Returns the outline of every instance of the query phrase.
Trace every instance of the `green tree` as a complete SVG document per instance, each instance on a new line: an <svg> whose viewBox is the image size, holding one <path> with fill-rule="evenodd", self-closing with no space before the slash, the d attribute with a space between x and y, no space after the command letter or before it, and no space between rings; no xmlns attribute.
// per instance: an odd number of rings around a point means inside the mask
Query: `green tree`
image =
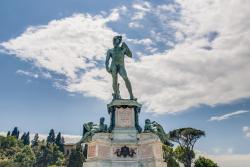
<svg viewBox="0 0 250 167"><path fill-rule="evenodd" d="M51 129L47 138L47 143L55 143L55 133L53 129Z"/></svg>
<svg viewBox="0 0 250 167"><path fill-rule="evenodd" d="M19 136L19 132L18 127L14 127L13 132L12 130L11 136L13 136L17 138L18 140Z"/></svg>
<svg viewBox="0 0 250 167"><path fill-rule="evenodd" d="M1 159L0 157L0 167L16 167L14 163L11 159L6 159L8 158L4 159Z"/></svg>
<svg viewBox="0 0 250 167"><path fill-rule="evenodd" d="M59 148L61 152L64 152L64 141L63 136L62 138L60 131L57 135L56 140L55 138L55 143Z"/></svg>
<svg viewBox="0 0 250 167"><path fill-rule="evenodd" d="M20 152L16 153L13 159L14 163L15 161L16 167L32 167L34 164L36 160L35 155L30 146L26 145L27 146L24 146Z"/></svg>
<svg viewBox="0 0 250 167"><path fill-rule="evenodd" d="M35 152L37 161L36 162L35 167L41 167L53 165L61 166L64 162L64 154L60 151L58 146L54 144L47 143L41 143L40 145L33 148L34 152Z"/></svg>
<svg viewBox="0 0 250 167"><path fill-rule="evenodd" d="M205 136L205 132L204 131L192 128L188 127L190 128L182 128L171 131L169 133L170 140L179 144L180 148L177 149L177 159L184 164L185 167L191 167L192 161L195 156L194 151L193 151L195 143L203 136Z"/></svg>
<svg viewBox="0 0 250 167"><path fill-rule="evenodd" d="M179 163L176 161L175 155L172 147L165 145L163 145L163 156L164 160L167 164L168 167L180 167Z"/></svg>
<svg viewBox="0 0 250 167"><path fill-rule="evenodd" d="M27 132L25 138L24 143L23 141L24 145L30 145L30 139L29 132Z"/></svg>
<svg viewBox="0 0 250 167"><path fill-rule="evenodd" d="M19 140L15 137L17 136L11 136L3 137L5 136L0 136L0 157L1 163L0 161L0 166L7 167L32 167L35 161L35 157L33 152L30 146L29 145L25 146L24 145L21 140Z"/></svg>
<svg viewBox="0 0 250 167"><path fill-rule="evenodd" d="M7 136L9 137L0 136L0 159L6 159L4 158L10 159L18 152L20 151L23 144L18 140L17 140L15 136Z"/></svg>
<svg viewBox="0 0 250 167"><path fill-rule="evenodd" d="M82 167L83 165L84 159L85 161L82 148L79 144L76 149L72 149L69 159L69 161L67 167Z"/></svg>
<svg viewBox="0 0 250 167"><path fill-rule="evenodd" d="M30 145L30 139L29 132L25 133L20 137L22 138L20 138L24 145Z"/></svg>
<svg viewBox="0 0 250 167"><path fill-rule="evenodd" d="M24 132L20 139L20 140L24 141L26 134L25 132Z"/></svg>
<svg viewBox="0 0 250 167"><path fill-rule="evenodd" d="M196 161L195 159L194 166L195 167L219 167L216 163L211 160L204 157L202 157L200 156Z"/></svg>
<svg viewBox="0 0 250 167"><path fill-rule="evenodd" d="M38 146L39 142L39 137L38 133L36 133L33 140L31 142L31 146L33 147Z"/></svg>
<svg viewBox="0 0 250 167"><path fill-rule="evenodd" d="M185 164L188 162L189 162L190 158L192 159L195 158L195 154L194 151L189 152L189 151L184 148L183 148L179 146L174 150L174 154L177 160L182 163ZM187 156L188 155L190 156Z"/></svg>

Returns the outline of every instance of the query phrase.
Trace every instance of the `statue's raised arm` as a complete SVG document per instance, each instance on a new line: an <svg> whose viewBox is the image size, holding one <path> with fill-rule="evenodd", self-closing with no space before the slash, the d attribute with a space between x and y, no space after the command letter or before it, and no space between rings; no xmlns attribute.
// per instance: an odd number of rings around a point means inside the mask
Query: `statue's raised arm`
<svg viewBox="0 0 250 167"><path fill-rule="evenodd" d="M125 55L126 55L131 58L132 58L132 53L125 42L122 42L121 48L123 49Z"/></svg>

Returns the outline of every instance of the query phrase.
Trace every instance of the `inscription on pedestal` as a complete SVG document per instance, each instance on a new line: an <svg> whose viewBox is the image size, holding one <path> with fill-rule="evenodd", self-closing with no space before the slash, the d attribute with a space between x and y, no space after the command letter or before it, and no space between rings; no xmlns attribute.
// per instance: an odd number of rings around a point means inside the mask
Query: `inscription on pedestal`
<svg viewBox="0 0 250 167"><path fill-rule="evenodd" d="M88 148L88 156L87 154L88 158L90 158L96 157L96 145L89 145Z"/></svg>
<svg viewBox="0 0 250 167"><path fill-rule="evenodd" d="M134 112L133 108L116 108L116 118L115 123L116 127L121 128L130 128L134 127L135 123L134 116Z"/></svg>

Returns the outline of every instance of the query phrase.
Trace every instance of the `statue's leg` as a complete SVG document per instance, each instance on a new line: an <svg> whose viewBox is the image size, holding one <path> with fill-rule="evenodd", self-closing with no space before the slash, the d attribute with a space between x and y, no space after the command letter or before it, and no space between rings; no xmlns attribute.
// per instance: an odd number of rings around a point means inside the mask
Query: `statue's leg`
<svg viewBox="0 0 250 167"><path fill-rule="evenodd" d="M120 92L118 90L118 81L117 76L118 78L117 73L117 69L115 66L112 70L112 73L113 85L112 85L115 96L116 99L119 95L116 93Z"/></svg>
<svg viewBox="0 0 250 167"><path fill-rule="evenodd" d="M123 66L119 68L119 73L123 79L124 81L130 96L130 99L134 99L133 92L132 93L132 88L129 78L128 79L126 71L124 67L125 66Z"/></svg>

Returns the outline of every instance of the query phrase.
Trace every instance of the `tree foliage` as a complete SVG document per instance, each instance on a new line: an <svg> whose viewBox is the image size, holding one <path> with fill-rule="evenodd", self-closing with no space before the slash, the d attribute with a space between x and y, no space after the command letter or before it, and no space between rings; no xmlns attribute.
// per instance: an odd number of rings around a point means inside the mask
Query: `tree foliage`
<svg viewBox="0 0 250 167"><path fill-rule="evenodd" d="M30 145L30 139L29 132L25 133L24 132L22 136L21 137L21 141L22 141L24 145Z"/></svg>
<svg viewBox="0 0 250 167"><path fill-rule="evenodd" d="M60 131L57 135L56 140L55 138L55 143L59 148L61 152L64 152L64 138L62 137Z"/></svg>
<svg viewBox="0 0 250 167"><path fill-rule="evenodd" d="M55 134L54 129L51 129L47 138L47 143L55 143Z"/></svg>
<svg viewBox="0 0 250 167"><path fill-rule="evenodd" d="M190 162L190 158L191 160L195 158L195 154L194 151L191 151L186 149L179 146L174 150L174 154L177 160L182 163L183 163L185 167L186 163Z"/></svg>
<svg viewBox="0 0 250 167"><path fill-rule="evenodd" d="M180 167L179 163L176 161L176 158L172 147L165 145L163 145L163 156L164 160L167 164L168 167Z"/></svg>
<svg viewBox="0 0 250 167"><path fill-rule="evenodd" d="M38 146L39 142L39 137L38 133L36 133L33 140L32 139L31 146L33 147Z"/></svg>
<svg viewBox="0 0 250 167"><path fill-rule="evenodd" d="M81 146L77 146L77 148L76 149L72 149L72 151L70 155L68 165L66 166L71 167L82 167L83 163L85 159L84 158L83 151Z"/></svg>
<svg viewBox="0 0 250 167"><path fill-rule="evenodd" d="M17 137L16 138L17 140L19 137L19 133L20 133L18 129L18 127L14 127L13 132L12 130L11 136Z"/></svg>
<svg viewBox="0 0 250 167"><path fill-rule="evenodd" d="M200 156L194 163L194 167L219 167L216 163L211 160L204 157L202 157Z"/></svg>
<svg viewBox="0 0 250 167"><path fill-rule="evenodd" d="M195 143L203 136L205 136L205 132L204 131L192 128L188 127L190 128L182 128L171 131L169 133L170 140L179 144L180 147L176 150L177 155L177 159L184 164L185 167L191 167L192 161L195 156L194 151L193 151Z"/></svg>
<svg viewBox="0 0 250 167"><path fill-rule="evenodd" d="M9 159L5 158L7 159L0 159L0 167L15 167L15 165L13 161Z"/></svg>
<svg viewBox="0 0 250 167"><path fill-rule="evenodd" d="M35 161L35 157L33 152L30 146L24 146L24 145L21 140L19 140L15 137L17 136L11 136L3 137L5 136L0 136L0 166L13 167L11 166L20 167L32 167Z"/></svg>
<svg viewBox="0 0 250 167"><path fill-rule="evenodd" d="M13 156L13 160L17 167L33 167L33 164L34 166L36 160L35 155L30 146L24 146L21 150L20 152L16 153L14 157Z"/></svg>
<svg viewBox="0 0 250 167"><path fill-rule="evenodd" d="M22 142L18 141L15 136L7 136L9 137L0 136L0 158L3 159L8 158L12 158L15 154L15 153L19 152L21 148Z"/></svg>
<svg viewBox="0 0 250 167"><path fill-rule="evenodd" d="M60 151L60 148L55 143L55 139L53 143L47 143L43 141L39 141L38 139L39 137L37 133L32 141L32 145L30 145L29 132L28 133L24 133L20 139L18 139L19 135L19 131L17 127L15 127L11 134L9 132L9 135L5 136L0 136L0 167L44 167L55 166L59 167L60 166L64 166L65 162L64 155L62 151ZM50 137L48 137L50 142L53 141L53 131L50 131ZM62 141L59 142L62 143Z"/></svg>
<svg viewBox="0 0 250 167"><path fill-rule="evenodd" d="M33 151L36 153L36 159L37 159L35 167L41 167L53 165L61 166L64 162L64 157L63 152L60 151L58 146L54 144L50 144L40 143L42 144L37 147L34 147L34 149L38 149Z"/></svg>

